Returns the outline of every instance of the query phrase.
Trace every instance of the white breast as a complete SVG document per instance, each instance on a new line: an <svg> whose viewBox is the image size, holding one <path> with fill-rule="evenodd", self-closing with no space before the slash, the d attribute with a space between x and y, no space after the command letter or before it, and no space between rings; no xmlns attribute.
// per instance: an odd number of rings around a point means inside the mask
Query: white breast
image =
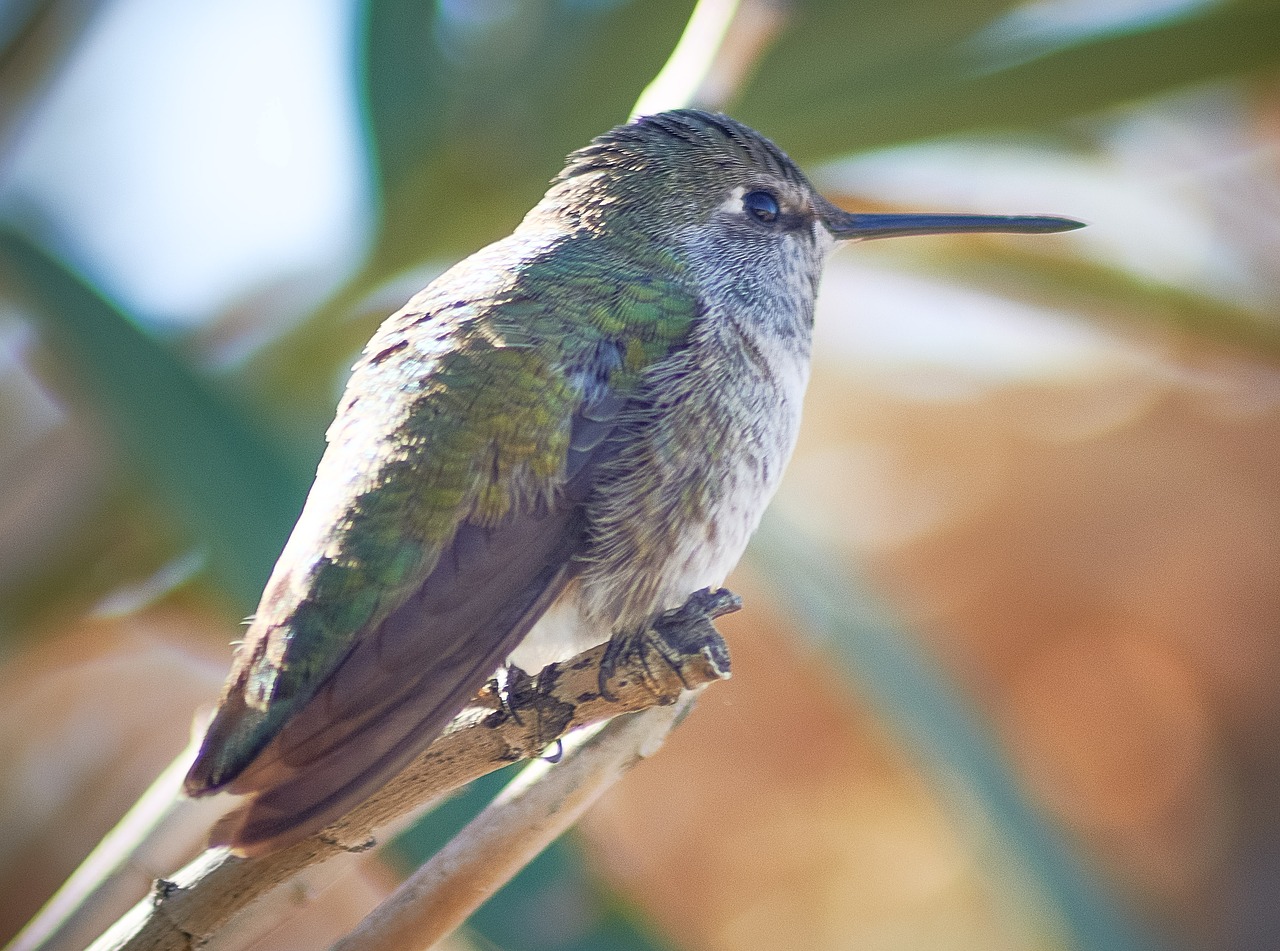
<svg viewBox="0 0 1280 951"><path fill-rule="evenodd" d="M742 448L721 464L708 463L706 476L717 484L716 500L706 519L681 524L678 529L662 533L672 544L662 557L661 582L648 609L655 613L681 606L691 593L705 587L720 587L738 562L778 486L795 444L809 372L808 352L761 346L767 368L748 400L742 400L742 379L735 379L733 388L727 387L714 413L742 436ZM601 587L628 583L624 569L605 575L597 575L576 581L540 620L510 660L531 673L608 640L612 632L608 620L584 607L602 602Z"/></svg>

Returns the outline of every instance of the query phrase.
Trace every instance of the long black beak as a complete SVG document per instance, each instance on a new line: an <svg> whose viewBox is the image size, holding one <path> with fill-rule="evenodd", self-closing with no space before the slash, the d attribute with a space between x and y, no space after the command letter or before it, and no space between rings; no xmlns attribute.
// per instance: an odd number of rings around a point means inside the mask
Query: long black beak
<svg viewBox="0 0 1280 951"><path fill-rule="evenodd" d="M903 236L962 233L1007 233L1038 234L1071 231L1085 226L1084 222L1064 217L1046 216L1004 216L945 214L853 214L830 205L822 210L822 219L830 232L837 240L862 240Z"/></svg>

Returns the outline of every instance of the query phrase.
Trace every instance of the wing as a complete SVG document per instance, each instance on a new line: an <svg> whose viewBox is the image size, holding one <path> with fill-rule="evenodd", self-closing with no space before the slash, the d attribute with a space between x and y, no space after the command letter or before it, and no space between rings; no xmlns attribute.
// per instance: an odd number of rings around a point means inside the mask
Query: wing
<svg viewBox="0 0 1280 951"><path fill-rule="evenodd" d="M586 528L584 508L598 466L617 446L610 438L645 365L676 344L689 323L667 322L671 333L583 324L568 317L626 307L644 280L605 282L581 266L557 286L567 299L541 299L519 286L460 296L456 277L432 288L384 326L357 365L303 514L272 576L186 786L193 795L224 789L253 796L221 832L242 854L271 851L321 828L375 789L425 747L478 690L572 578ZM556 331L564 335L555 362L528 341ZM461 268L462 275L499 273L482 256Z"/></svg>
<svg viewBox="0 0 1280 951"><path fill-rule="evenodd" d="M254 797L218 829L218 837L244 855L273 851L324 827L378 788L429 744L495 671L571 578L585 523L582 504L597 462L611 451L607 440L592 445L600 428L611 428L617 402L611 400L591 406L597 416L579 415L569 455L577 473L550 509L515 515L492 527L463 523L424 584L382 622L371 637L361 638L303 708L297 711L227 789Z"/></svg>

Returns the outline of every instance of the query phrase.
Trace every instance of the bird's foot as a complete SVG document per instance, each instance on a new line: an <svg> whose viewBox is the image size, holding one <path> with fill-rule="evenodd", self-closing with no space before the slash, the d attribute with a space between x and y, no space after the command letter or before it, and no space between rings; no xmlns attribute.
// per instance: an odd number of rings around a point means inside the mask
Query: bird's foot
<svg viewBox="0 0 1280 951"><path fill-rule="evenodd" d="M740 597L725 589L713 590L706 588L693 593L682 606L659 615L643 630L627 632L615 632L608 643L599 670L599 691L604 699L613 702L618 698L608 687L620 668L632 668L641 672L650 684L657 683L653 665L660 662L673 671L687 689L689 685L682 668L691 656L700 657L727 678L730 667L728 649L712 623L714 619L740 609L742 603ZM623 680L617 686L625 686L627 681Z"/></svg>
<svg viewBox="0 0 1280 951"><path fill-rule="evenodd" d="M557 698L555 692L559 672L556 664L549 665L536 675L530 674L514 664L509 663L499 669L495 678L489 681L485 693L491 698L485 705L496 707L485 722L496 728L509 720L524 729L536 743L549 744L566 731L574 709ZM553 762L559 760L560 752L552 752L546 757Z"/></svg>
<svg viewBox="0 0 1280 951"><path fill-rule="evenodd" d="M509 663L498 670L495 680L496 691L500 712L508 716L518 725L524 726L524 722L521 718L518 711L519 702L517 698L532 685L535 678L514 664Z"/></svg>

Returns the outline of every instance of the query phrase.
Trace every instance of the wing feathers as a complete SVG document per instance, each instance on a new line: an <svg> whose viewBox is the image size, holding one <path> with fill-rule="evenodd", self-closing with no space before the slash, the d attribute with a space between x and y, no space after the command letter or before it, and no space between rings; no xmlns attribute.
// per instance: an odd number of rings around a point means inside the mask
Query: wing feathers
<svg viewBox="0 0 1280 951"><path fill-rule="evenodd" d="M449 578L474 588L476 564L466 564L460 577L450 562L437 568L422 591L384 621L376 633L360 641L311 701L295 715L230 787L233 793L256 793L228 844L246 853L270 850L319 830L377 788L425 747L483 685L561 591L573 573L572 555L582 536L581 514L563 511L540 519L517 519L493 533L499 544L488 550L502 552L503 577L489 581L512 586L513 576L523 576L523 584L507 597L481 594L444 611L433 594L449 591ZM513 548L523 553L518 566L506 555ZM382 648L390 642L396 646L390 653Z"/></svg>
<svg viewBox="0 0 1280 951"><path fill-rule="evenodd" d="M579 415L574 422L567 465L574 472L549 508L512 515L495 527L463 523L424 584L372 631L362 635L309 701L296 712L228 788L254 798L216 830L220 839L244 854L258 854L280 848L324 827L371 793L427 746L483 685L574 577L585 534L585 507L596 465L617 450L607 435L625 407L625 400L609 400L606 406L592 405L599 420Z"/></svg>

